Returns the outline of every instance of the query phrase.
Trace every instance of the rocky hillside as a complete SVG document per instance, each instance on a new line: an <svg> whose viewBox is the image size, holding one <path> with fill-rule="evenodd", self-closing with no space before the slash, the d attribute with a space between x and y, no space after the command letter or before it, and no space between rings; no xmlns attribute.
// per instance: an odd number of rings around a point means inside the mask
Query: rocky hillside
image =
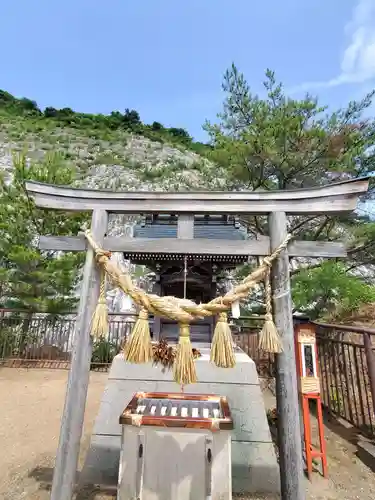
<svg viewBox="0 0 375 500"><path fill-rule="evenodd" d="M211 189L225 186L224 173L217 170L200 152L204 153L207 148L204 144L194 142L184 129L164 128L158 121L149 126L142 123L137 112L126 110L124 114L115 112L107 116L76 113L69 109L57 110L53 108L47 108L42 112L33 101L26 99L17 99L0 89L0 168L10 174L12 166L11 152L26 149L31 160L38 160L48 151L59 152L67 160L77 166L77 184L93 188L106 188L118 190L158 190L203 189L209 185Z"/></svg>
<svg viewBox="0 0 375 500"><path fill-rule="evenodd" d="M78 167L77 183L91 188L122 190L159 190L201 189L209 184L211 190L213 185L219 189L226 185L223 177L209 161L196 153L184 148L171 145L166 142L159 142L125 131L115 131L105 140L83 135L80 130L57 127L45 130L32 130L32 127L24 127L24 120L12 117L0 117L0 168L10 174L12 166L12 152L26 149L31 160L38 160L48 151L59 152Z"/></svg>
<svg viewBox="0 0 375 500"><path fill-rule="evenodd" d="M135 111L126 110L124 115L117 116L86 115L75 113L70 110L55 110L48 108L42 113L33 101L18 99L0 90L0 169L10 181L12 176L12 156L14 152L25 151L30 161L38 161L48 152L54 152L77 167L75 185L95 189L130 190L180 190L223 189L225 185L225 173L218 170L204 155L204 145L194 142L183 129L166 129L156 121L150 127L141 123ZM134 221L127 216L119 215L110 220L110 233L116 235L131 233ZM130 308L129 300L124 299L116 290L108 290L108 299L113 311L124 311ZM124 267L134 271L123 258L121 253L113 257ZM147 283L147 277L138 272L138 279ZM125 117L130 117L130 122L126 122ZM197 153L196 149L201 150L202 154Z"/></svg>

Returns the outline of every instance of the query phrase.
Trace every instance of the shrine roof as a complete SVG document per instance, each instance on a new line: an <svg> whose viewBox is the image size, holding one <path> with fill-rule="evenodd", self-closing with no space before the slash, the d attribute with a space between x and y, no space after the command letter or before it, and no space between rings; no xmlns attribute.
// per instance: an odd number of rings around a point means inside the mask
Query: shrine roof
<svg viewBox="0 0 375 500"><path fill-rule="evenodd" d="M247 239L246 233L243 229L237 228L233 225L194 225L194 238L200 239L201 238L210 239L235 240L242 240ZM134 238L153 238L157 239L162 238L177 238L177 225L154 224L145 226L137 225L134 228Z"/></svg>
<svg viewBox="0 0 375 500"><path fill-rule="evenodd" d="M219 217L215 216L207 217L196 216L194 223L194 240L222 240L224 245L224 241L243 241L248 239L246 229L239 224L234 217ZM166 216L162 215L155 218L146 217L143 221L135 226L133 232L133 237L140 240L151 239L155 240L172 239L177 238L177 220L170 216ZM175 253L154 248L152 253L146 252L140 248L139 252L124 253L124 257L138 263L149 264L150 262L163 261L183 261L184 255L179 253ZM202 253L196 255L190 252L188 256L189 260L209 261L228 266L239 264L248 260L248 255L231 255L230 250L227 255L215 255L215 251L206 255Z"/></svg>
<svg viewBox="0 0 375 500"><path fill-rule="evenodd" d="M247 240L247 234L245 229L233 217L221 216L195 216L194 225L194 239L200 239L239 240ZM160 214L155 217L147 217L140 223L135 226L133 234L134 238L151 238L155 239L166 238L177 238L177 219L173 216L167 216Z"/></svg>

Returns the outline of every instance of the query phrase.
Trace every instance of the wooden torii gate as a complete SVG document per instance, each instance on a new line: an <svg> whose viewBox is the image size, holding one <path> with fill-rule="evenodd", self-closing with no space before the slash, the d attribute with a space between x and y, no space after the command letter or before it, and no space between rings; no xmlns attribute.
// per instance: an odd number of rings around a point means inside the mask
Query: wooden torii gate
<svg viewBox="0 0 375 500"><path fill-rule="evenodd" d="M68 211L92 211L91 229L94 239L107 250L118 252L140 251L150 253L160 251L197 256L214 254L228 255L265 256L280 245L287 235L287 215L342 213L354 210L360 195L368 190L368 177L320 187L290 191L251 192L118 192L78 189L31 182L26 182L26 189L38 207ZM345 257L346 253L344 244L337 242L292 241L272 266L273 305L275 322L283 341L283 352L276 356L277 362L276 386L279 421L279 439L282 500L303 500L305 496L301 439L300 430L293 326L289 271L289 257ZM87 250L86 254L78 316L75 327L75 338L53 480L51 500L71 500L74 489L89 378L91 353L90 323L99 295L99 277L92 248L87 244L84 236L61 237L40 236L39 248L43 250L70 251ZM194 214L268 215L269 237L258 240L233 241L193 239ZM106 236L109 213L141 214L164 213L178 215L178 235L177 239L147 240Z"/></svg>

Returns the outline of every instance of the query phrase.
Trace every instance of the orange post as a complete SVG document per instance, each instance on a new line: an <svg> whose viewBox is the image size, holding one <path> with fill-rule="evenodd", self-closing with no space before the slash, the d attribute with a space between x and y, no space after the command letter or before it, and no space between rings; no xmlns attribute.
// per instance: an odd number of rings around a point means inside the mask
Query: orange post
<svg viewBox="0 0 375 500"><path fill-rule="evenodd" d="M320 458L322 466L322 472L324 477L328 477L326 449L324 435L324 428L320 392L320 383L318 367L318 357L315 331L315 327L310 324L302 324L295 327L295 345L298 386L302 408L304 435L304 443L306 459L307 476L310 481L312 480L313 463L313 459ZM312 444L312 438L310 414L309 403L310 400L316 400L319 439L319 449L314 448Z"/></svg>

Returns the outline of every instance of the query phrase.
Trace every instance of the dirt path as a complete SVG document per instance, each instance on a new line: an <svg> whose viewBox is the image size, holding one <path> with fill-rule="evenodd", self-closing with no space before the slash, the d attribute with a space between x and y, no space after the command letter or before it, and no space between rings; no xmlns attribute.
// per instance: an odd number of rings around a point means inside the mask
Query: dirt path
<svg viewBox="0 0 375 500"><path fill-rule="evenodd" d="M4 368L0 370L0 441L1 445L0 460L0 498L6 500L28 499L33 500L48 500L49 496L43 485L50 484L59 435L60 421L63 408L68 373L64 370L23 369ZM100 398L106 382L107 374L92 372L91 376L86 410L84 432L82 457L89 444L89 438L94 420L97 414Z"/></svg>
<svg viewBox="0 0 375 500"><path fill-rule="evenodd" d="M60 422L66 388L67 372L63 370L22 369L0 368L0 500L48 500L55 455L58 442ZM355 457L355 447L326 429L330 479L325 480L316 473L312 485L306 480L307 500L367 500L375 497L375 475ZM100 398L106 382L107 373L91 373L87 406L81 460L81 464L88 446L92 425L98 410ZM112 499L116 497L95 492L87 492L79 495L79 499Z"/></svg>
<svg viewBox="0 0 375 500"><path fill-rule="evenodd" d="M314 470L312 483L306 479L306 489L307 495L306 500L362 500L375 498L375 474L356 457L357 447L342 438L337 434L326 427L324 429L328 461L328 479L324 479L317 470ZM269 390L263 392L266 409L276 407L276 399ZM318 430L317 421L315 417L311 415L311 426L314 446L318 447ZM317 461L317 469L321 467Z"/></svg>

